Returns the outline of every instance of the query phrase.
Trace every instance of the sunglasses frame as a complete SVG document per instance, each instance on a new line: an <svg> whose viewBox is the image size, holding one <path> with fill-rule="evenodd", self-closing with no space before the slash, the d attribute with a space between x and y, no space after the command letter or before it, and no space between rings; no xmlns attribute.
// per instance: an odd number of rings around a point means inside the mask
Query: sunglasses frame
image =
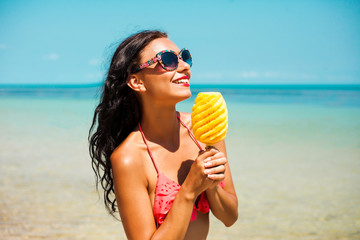
<svg viewBox="0 0 360 240"><path fill-rule="evenodd" d="M159 62L162 68L167 71L172 71L177 69L179 64L179 59L183 60L181 55L184 51L188 51L190 58L191 63L190 64L190 68L192 65L192 57L190 51L186 48L182 48L179 54L176 54L176 52L171 50L164 50L156 54L156 56L148 61L142 64L137 68L136 68L134 72L136 73L137 72L152 65L157 62ZM178 59L178 62L175 68L166 67L163 62L161 56L163 53L167 53L168 52L172 53L176 55Z"/></svg>

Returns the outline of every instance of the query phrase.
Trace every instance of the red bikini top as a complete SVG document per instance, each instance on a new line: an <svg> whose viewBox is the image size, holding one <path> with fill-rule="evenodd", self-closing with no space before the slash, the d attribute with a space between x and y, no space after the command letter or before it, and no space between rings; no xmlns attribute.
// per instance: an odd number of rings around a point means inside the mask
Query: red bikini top
<svg viewBox="0 0 360 240"><path fill-rule="evenodd" d="M153 211L157 227L158 229L163 222L166 217L179 190L181 186L176 182L169 178L163 173L159 171L151 151L141 127L139 122L139 129L142 135L145 144L146 144L148 152L156 170L158 175L155 191L155 199ZM197 216L197 211L201 211L203 213L209 212L209 204L205 192L202 192L197 202L194 206L191 218L191 221L195 220ZM179 116L176 116L180 122L188 131L191 137L198 146L200 150L204 150L194 136L190 129L182 122Z"/></svg>

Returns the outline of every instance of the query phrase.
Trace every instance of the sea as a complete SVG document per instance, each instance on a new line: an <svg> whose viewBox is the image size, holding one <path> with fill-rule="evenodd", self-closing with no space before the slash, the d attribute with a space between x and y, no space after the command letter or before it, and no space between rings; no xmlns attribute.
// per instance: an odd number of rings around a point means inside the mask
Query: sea
<svg viewBox="0 0 360 240"><path fill-rule="evenodd" d="M207 239L283 240L349 240L360 239L360 85L314 85L191 85L192 97L176 106L179 111L190 112L197 93L205 91L221 92L227 104L229 115L229 128L226 140L229 162L238 198L239 219L232 227L226 227L211 214L210 219L210 231ZM95 180L88 151L88 132L101 91L100 84L83 85L0 85L0 240L29 239L57 239L61 240L94 239L126 239L121 222L108 215L105 210L101 194L95 190Z"/></svg>

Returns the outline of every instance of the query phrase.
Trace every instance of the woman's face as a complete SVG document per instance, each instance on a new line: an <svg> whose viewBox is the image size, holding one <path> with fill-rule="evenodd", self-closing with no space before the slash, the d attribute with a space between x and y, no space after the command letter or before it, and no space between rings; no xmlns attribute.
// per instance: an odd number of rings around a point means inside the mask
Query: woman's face
<svg viewBox="0 0 360 240"><path fill-rule="evenodd" d="M146 98L151 98L160 104L175 104L190 97L191 96L190 85L190 79L191 73L189 64L179 59L179 64L177 69L172 71L166 71L161 67L160 63L156 63L139 71L137 74L143 82L146 89L141 95ZM180 50L172 41L167 38L160 38L152 41L147 45L141 53L140 64L144 63L156 56L156 54L164 50L171 50L179 54Z"/></svg>

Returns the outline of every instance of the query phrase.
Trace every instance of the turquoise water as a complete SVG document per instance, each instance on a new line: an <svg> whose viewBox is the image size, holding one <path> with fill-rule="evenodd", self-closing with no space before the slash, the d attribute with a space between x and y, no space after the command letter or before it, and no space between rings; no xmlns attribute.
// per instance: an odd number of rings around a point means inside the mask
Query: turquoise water
<svg viewBox="0 0 360 240"><path fill-rule="evenodd" d="M269 103L293 104L294 103L309 104L314 105L314 104L346 106L355 106L360 107L360 85L271 85L194 85L192 87L193 97L185 102L192 102L198 92L203 91L221 91L223 95L229 97L229 100L234 102ZM50 98L95 98L99 96L99 91L101 87L97 84L90 84L86 85L0 85L0 97L13 97Z"/></svg>
<svg viewBox="0 0 360 240"><path fill-rule="evenodd" d="M209 239L360 239L360 86L350 86L241 86L196 86L192 88L193 94L192 98L178 105L178 110L190 112L196 92L214 90L222 92L229 108L229 131L226 139L230 164L239 200L239 219L233 227L226 228L212 216ZM87 133L96 104L97 86L38 86L26 87L0 86L0 128L1 132L0 145L0 239L125 239L121 224L106 214L102 203L94 189L94 178L87 151Z"/></svg>

